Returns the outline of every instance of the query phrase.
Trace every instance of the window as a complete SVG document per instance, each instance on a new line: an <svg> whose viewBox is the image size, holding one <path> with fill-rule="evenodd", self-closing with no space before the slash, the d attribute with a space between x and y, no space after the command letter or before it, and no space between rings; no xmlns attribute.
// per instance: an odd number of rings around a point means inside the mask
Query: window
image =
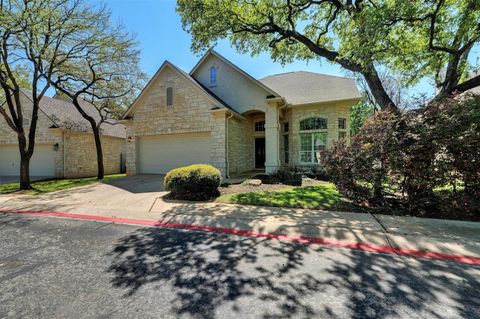
<svg viewBox="0 0 480 319"><path fill-rule="evenodd" d="M314 133L300 133L300 142L301 146L300 153L300 162L307 164L318 164L319 162L321 150L322 151L326 149L327 132L316 132Z"/></svg>
<svg viewBox="0 0 480 319"><path fill-rule="evenodd" d="M346 129L346 119L344 118L338 118L338 128L341 129Z"/></svg>
<svg viewBox="0 0 480 319"><path fill-rule="evenodd" d="M284 148L284 163L287 164L289 163L289 138L288 134L284 134L283 136Z"/></svg>
<svg viewBox="0 0 480 319"><path fill-rule="evenodd" d="M217 84L217 70L215 66L212 66L210 69L210 85L212 86L216 86Z"/></svg>
<svg viewBox="0 0 480 319"><path fill-rule="evenodd" d="M309 118L304 120L300 121L300 130L314 130L327 129L327 119L323 118Z"/></svg>
<svg viewBox="0 0 480 319"><path fill-rule="evenodd" d="M343 140L346 139L347 135L347 133L345 132L339 132L338 134L338 138L339 140Z"/></svg>
<svg viewBox="0 0 480 319"><path fill-rule="evenodd" d="M30 120L29 118L25 118L24 116L23 121L23 123L22 123L24 127L30 126Z"/></svg>
<svg viewBox="0 0 480 319"><path fill-rule="evenodd" d="M310 118L300 121L300 162L304 164L318 164L320 159L320 152L326 149L327 135L327 119L323 118L316 118Z"/></svg>
<svg viewBox="0 0 480 319"><path fill-rule="evenodd" d="M283 127L284 133L288 133L289 131L289 123L287 122L285 123L283 123Z"/></svg>
<svg viewBox="0 0 480 319"><path fill-rule="evenodd" d="M265 121L259 121L255 123L255 132L261 132L265 131Z"/></svg>
<svg viewBox="0 0 480 319"><path fill-rule="evenodd" d="M173 89L172 87L168 87L167 90L167 106L172 106L173 104Z"/></svg>

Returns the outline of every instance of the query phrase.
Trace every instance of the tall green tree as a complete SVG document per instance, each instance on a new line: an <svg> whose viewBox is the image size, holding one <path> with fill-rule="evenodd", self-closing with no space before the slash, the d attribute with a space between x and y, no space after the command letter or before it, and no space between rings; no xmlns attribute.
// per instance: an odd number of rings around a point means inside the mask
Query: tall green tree
<svg viewBox="0 0 480 319"><path fill-rule="evenodd" d="M103 162L99 132L100 124L81 107L80 99L88 99L100 101L98 111L102 120L108 117L109 109L104 105L111 105L113 100L127 96L132 90L132 80L138 73L138 53L134 39L119 27L111 27L110 22L110 13L102 6L97 6L86 0L0 0L0 86L6 102L0 111L7 124L17 135L21 161L20 170L20 189L31 189L29 169L30 161L34 151L39 107L40 100L52 86L59 91L69 96L77 109L91 124L95 137L99 167L98 177L103 178ZM33 106L31 113L20 98L22 88L30 91ZM23 120L26 116L31 120L29 128L24 128Z"/></svg>
<svg viewBox="0 0 480 319"><path fill-rule="evenodd" d="M390 70L401 77L403 84L412 85L427 77L435 80L439 96L464 91L480 85L480 75L464 81L470 67L468 57L473 47L479 43L480 33L480 0L472 0L326 0L177 0L177 10L181 15L183 26L193 37L192 49L197 52L216 44L216 40L228 38L233 46L240 52L249 52L254 55L263 52L269 52L273 60L285 63L296 59L309 60L323 59L341 66L345 69L359 74L364 78L375 101L381 108L398 107L385 88L378 71L379 66Z"/></svg>

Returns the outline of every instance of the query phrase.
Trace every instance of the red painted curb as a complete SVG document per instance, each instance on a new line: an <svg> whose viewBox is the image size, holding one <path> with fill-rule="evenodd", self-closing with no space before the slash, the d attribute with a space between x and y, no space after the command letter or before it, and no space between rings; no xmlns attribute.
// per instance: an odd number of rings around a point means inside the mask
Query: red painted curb
<svg viewBox="0 0 480 319"><path fill-rule="evenodd" d="M473 265L480 265L480 258L444 253L402 248L395 248L387 246L356 242L347 242L322 238L302 236L298 236L270 233L264 233L247 230L190 224L175 223L151 220L144 220L123 218L67 213L43 211L15 210L0 210L0 213L9 213L39 215L66 218L92 220L146 226L171 228L209 232L223 234L273 239L308 244L314 244L332 247L365 251L379 253L392 254L420 258L453 261Z"/></svg>

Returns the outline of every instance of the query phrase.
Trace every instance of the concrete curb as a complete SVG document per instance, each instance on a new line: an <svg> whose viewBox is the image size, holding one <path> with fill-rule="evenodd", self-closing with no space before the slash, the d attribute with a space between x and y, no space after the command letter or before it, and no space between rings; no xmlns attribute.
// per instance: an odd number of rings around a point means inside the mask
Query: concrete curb
<svg viewBox="0 0 480 319"><path fill-rule="evenodd" d="M334 240L325 238L278 234L276 233L258 232L234 228L226 228L192 224L184 224L151 220L133 219L69 213L42 211L20 210L8 210L0 209L0 213L7 214L21 214L36 215L65 218L100 221L143 226L167 228L190 230L231 235L259 238L263 238L307 244L313 244L337 248L365 251L370 252L419 258L449 261L472 265L480 265L480 258L437 252L404 248L400 248L357 242L347 242L339 240Z"/></svg>

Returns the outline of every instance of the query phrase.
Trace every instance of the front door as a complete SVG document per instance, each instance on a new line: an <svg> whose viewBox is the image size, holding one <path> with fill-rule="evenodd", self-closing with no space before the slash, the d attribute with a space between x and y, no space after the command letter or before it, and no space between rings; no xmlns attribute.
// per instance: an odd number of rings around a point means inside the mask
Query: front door
<svg viewBox="0 0 480 319"><path fill-rule="evenodd" d="M264 168L265 164L265 138L255 138L255 168Z"/></svg>

